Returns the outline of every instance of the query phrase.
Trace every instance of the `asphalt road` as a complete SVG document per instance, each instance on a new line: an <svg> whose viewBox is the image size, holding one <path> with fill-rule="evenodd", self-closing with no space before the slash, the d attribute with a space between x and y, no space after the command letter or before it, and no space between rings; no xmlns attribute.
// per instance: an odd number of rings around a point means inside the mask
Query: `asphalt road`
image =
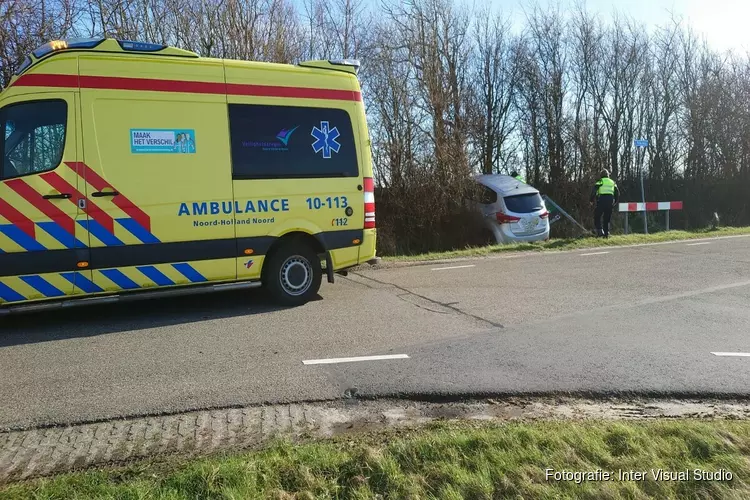
<svg viewBox="0 0 750 500"><path fill-rule="evenodd" d="M257 290L92 307L0 319L0 429L240 405L333 399L355 390L362 396L406 395L429 398L462 395L557 393L708 395L747 396L750 392L750 357L718 356L712 352L750 352L750 237L556 253L528 253L450 263L364 271L322 286L320 299L296 309L276 309ZM306 364L302 361L347 357L402 354L408 358L328 364Z"/></svg>

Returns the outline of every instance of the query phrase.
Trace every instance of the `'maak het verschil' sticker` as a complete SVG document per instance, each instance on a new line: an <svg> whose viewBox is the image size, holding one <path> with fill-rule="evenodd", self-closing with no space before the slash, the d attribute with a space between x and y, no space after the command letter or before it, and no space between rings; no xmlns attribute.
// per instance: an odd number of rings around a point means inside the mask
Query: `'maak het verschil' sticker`
<svg viewBox="0 0 750 500"><path fill-rule="evenodd" d="M196 151L195 131L191 129L130 129L131 147L131 153L138 154L148 153L175 154L194 154Z"/></svg>

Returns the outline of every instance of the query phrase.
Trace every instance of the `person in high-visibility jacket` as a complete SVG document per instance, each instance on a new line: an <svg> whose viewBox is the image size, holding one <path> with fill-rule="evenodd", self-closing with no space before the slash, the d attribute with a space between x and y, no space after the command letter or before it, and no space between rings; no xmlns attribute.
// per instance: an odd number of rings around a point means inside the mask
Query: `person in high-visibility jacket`
<svg viewBox="0 0 750 500"><path fill-rule="evenodd" d="M516 171L514 171L511 173L511 177L515 178L518 181L524 183L526 183L522 176Z"/></svg>
<svg viewBox="0 0 750 500"><path fill-rule="evenodd" d="M608 170L604 169L601 173L601 178L596 182L592 191L590 200L592 204L596 202L594 215L597 237L603 237L608 238L609 234L609 225L613 208L619 199L619 189L615 181L610 178Z"/></svg>

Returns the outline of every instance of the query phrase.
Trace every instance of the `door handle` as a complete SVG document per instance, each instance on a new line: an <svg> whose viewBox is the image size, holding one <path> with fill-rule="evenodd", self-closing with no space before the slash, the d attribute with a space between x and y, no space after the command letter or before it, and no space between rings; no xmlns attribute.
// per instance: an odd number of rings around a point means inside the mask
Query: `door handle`
<svg viewBox="0 0 750 500"><path fill-rule="evenodd" d="M58 194L51 194L43 195L43 199L69 199L73 196L72 195L68 193L62 193Z"/></svg>
<svg viewBox="0 0 750 500"><path fill-rule="evenodd" d="M100 197L111 196L113 197L119 195L119 192L115 191L107 192L100 191L98 192L93 192L92 195L94 197Z"/></svg>

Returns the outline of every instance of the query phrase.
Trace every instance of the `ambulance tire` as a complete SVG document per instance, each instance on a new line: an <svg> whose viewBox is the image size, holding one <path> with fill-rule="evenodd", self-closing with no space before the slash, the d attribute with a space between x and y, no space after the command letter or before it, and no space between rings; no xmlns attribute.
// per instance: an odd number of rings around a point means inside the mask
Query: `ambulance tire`
<svg viewBox="0 0 750 500"><path fill-rule="evenodd" d="M322 272L320 259L314 250L304 242L298 240L284 244L272 254L266 267L263 280L264 285L274 301L284 306L297 306L305 304L317 295L322 281Z"/></svg>

